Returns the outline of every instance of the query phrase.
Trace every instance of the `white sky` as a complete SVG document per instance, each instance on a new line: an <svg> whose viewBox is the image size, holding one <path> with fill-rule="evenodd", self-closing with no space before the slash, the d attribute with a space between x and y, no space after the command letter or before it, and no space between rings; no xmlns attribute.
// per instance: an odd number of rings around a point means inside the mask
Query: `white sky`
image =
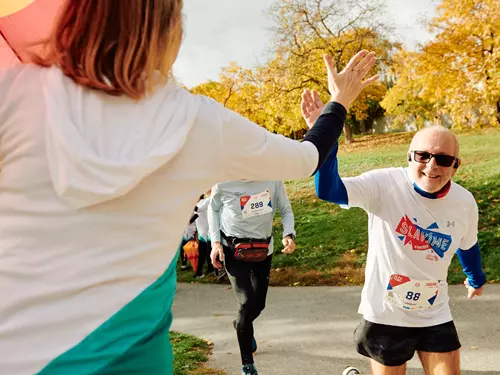
<svg viewBox="0 0 500 375"><path fill-rule="evenodd" d="M222 67L226 66L233 61L242 66L249 68L255 66L257 62L265 62L265 53L269 48L271 23L265 12L272 3L272 0L184 0L185 30L185 38L177 61L174 67L174 72L181 82L191 87L210 79L217 80ZM423 42L429 38L429 34L420 24L421 19L431 19L435 14L435 9L440 0L385 0L387 5L387 14L395 28L398 39L403 41L407 47L412 48L416 43Z"/></svg>

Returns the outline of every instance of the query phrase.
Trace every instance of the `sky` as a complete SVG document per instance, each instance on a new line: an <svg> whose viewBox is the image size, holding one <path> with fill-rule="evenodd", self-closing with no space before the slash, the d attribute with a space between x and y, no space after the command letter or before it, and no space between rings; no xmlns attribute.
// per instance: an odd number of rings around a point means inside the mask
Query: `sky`
<svg viewBox="0 0 500 375"><path fill-rule="evenodd" d="M231 61L246 68L250 68L266 61L266 53L270 47L272 22L265 13L272 3L272 0L184 0L185 30L185 37L178 58L174 67L174 73L188 88L209 80L217 80L222 67L228 66ZM435 9L440 0L385 0L387 6L386 10L389 21L394 25L397 39L403 41L408 48L415 48L416 44L427 41L430 36L420 23L420 19L431 19L435 14Z"/></svg>

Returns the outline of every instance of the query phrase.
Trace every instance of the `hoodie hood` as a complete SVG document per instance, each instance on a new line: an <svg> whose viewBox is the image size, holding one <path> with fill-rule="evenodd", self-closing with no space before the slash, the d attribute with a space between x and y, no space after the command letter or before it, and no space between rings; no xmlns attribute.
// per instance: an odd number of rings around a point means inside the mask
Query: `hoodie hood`
<svg viewBox="0 0 500 375"><path fill-rule="evenodd" d="M67 77L57 68L45 69L42 78L42 84L46 110L45 127L46 151L51 179L55 190L61 199L75 208L82 208L108 201L124 195L130 191L146 177L167 163L183 148L198 112L199 102L195 96L171 83L157 89L153 94L138 102L124 96L116 97L80 86Z"/></svg>

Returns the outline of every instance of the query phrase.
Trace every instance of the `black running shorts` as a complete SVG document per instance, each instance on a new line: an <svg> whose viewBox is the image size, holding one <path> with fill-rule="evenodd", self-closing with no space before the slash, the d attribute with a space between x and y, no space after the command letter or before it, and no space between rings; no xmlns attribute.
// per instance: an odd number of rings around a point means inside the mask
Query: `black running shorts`
<svg viewBox="0 0 500 375"><path fill-rule="evenodd" d="M404 364L411 359L416 351L442 353L458 350L461 346L455 326L453 321L434 326L426 327L403 327L372 323L363 319L354 332L354 338L357 348L358 353L370 358L386 366L399 366Z"/></svg>

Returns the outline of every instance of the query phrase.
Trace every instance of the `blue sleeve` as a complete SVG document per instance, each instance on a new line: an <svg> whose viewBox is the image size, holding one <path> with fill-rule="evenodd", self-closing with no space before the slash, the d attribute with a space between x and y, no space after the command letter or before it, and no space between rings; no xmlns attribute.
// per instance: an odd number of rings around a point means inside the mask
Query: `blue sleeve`
<svg viewBox="0 0 500 375"><path fill-rule="evenodd" d="M321 167L339 138L343 129L345 119L346 119L347 112L344 106L335 102L328 102L325 106L321 114L316 121L314 125L307 133L304 140L312 143L316 146L319 155L318 164L316 171Z"/></svg>
<svg viewBox="0 0 500 375"><path fill-rule="evenodd" d="M348 196L346 188L342 180L339 175L338 170L337 151L338 153L338 141L331 151L323 165L319 169L315 175L316 194L320 199L339 204L346 205L348 204Z"/></svg>
<svg viewBox="0 0 500 375"><path fill-rule="evenodd" d="M458 249L457 254L461 264L462 264L464 273L468 279L469 285L476 289L482 287L486 282L486 277L482 269L480 249L477 242L474 246L467 250Z"/></svg>

